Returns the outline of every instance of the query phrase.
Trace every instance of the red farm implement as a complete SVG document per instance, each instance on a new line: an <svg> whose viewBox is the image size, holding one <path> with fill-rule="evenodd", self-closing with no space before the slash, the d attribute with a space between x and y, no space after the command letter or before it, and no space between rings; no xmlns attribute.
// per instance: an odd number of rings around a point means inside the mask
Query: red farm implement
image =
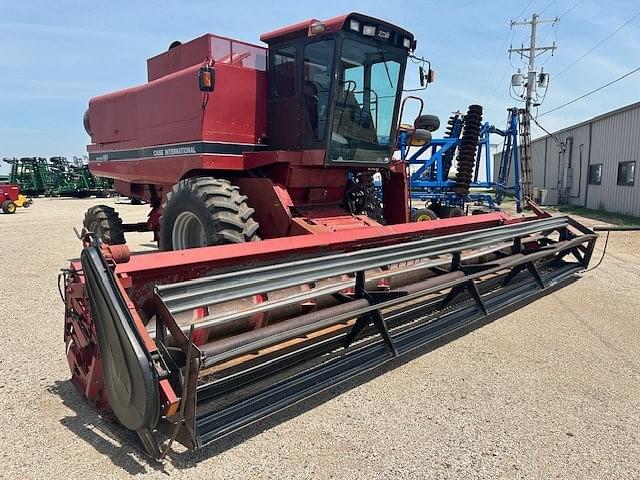
<svg viewBox="0 0 640 480"><path fill-rule="evenodd" d="M0 207L3 213L8 214L15 213L17 208L20 207L28 208L32 204L32 199L20 193L20 186L12 184L0 184Z"/></svg>

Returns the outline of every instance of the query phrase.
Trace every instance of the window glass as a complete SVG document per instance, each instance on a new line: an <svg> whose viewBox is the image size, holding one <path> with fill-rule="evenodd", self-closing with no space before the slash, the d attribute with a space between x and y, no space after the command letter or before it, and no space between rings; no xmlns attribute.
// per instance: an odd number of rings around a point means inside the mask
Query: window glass
<svg viewBox="0 0 640 480"><path fill-rule="evenodd" d="M396 90L396 86L399 74L400 66L399 62L383 62L373 63L371 70L371 91L376 93L376 98L372 100L372 117L378 133L378 143L382 145L388 145L390 140L390 135L392 128L392 123L395 104Z"/></svg>
<svg viewBox="0 0 640 480"><path fill-rule="evenodd" d="M271 70L272 85L271 86L271 94L273 98L286 98L294 95L296 90L295 83L295 46L283 48L275 52L273 58L273 64Z"/></svg>
<svg viewBox="0 0 640 480"><path fill-rule="evenodd" d="M595 164L589 166L589 184L596 185L600 185L602 178L602 164Z"/></svg>
<svg viewBox="0 0 640 480"><path fill-rule="evenodd" d="M618 164L618 168L617 185L634 185L635 165L635 161L631 161L629 162L621 162Z"/></svg>
<svg viewBox="0 0 640 480"><path fill-rule="evenodd" d="M363 104L364 82L364 66L360 65L360 66L345 68L344 73L345 90L350 90L354 93L356 100L361 107Z"/></svg>
<svg viewBox="0 0 640 480"><path fill-rule="evenodd" d="M266 71L266 53L265 49L258 47L237 42L232 42L232 54L230 62L233 65L261 71Z"/></svg>
<svg viewBox="0 0 640 480"><path fill-rule="evenodd" d="M330 150L330 157L332 161L367 162L385 162L390 156L390 140L393 133L394 113L397 96L400 88L399 81L400 70L405 57L386 47L345 38L343 43L339 62L338 79L339 83L333 119Z"/></svg>
<svg viewBox="0 0 640 480"><path fill-rule="evenodd" d="M266 49L259 47L215 36L212 36L212 42L211 46L212 54L212 58L215 62L228 64L262 71L266 71Z"/></svg>
<svg viewBox="0 0 640 480"><path fill-rule="evenodd" d="M215 62L228 63L230 59L231 53L231 41L228 39L220 38L213 35L211 46L212 54L212 58Z"/></svg>
<svg viewBox="0 0 640 480"><path fill-rule="evenodd" d="M331 87L331 79L335 40L325 40L307 44L304 49L303 95L312 131L316 139L322 139L325 135Z"/></svg>

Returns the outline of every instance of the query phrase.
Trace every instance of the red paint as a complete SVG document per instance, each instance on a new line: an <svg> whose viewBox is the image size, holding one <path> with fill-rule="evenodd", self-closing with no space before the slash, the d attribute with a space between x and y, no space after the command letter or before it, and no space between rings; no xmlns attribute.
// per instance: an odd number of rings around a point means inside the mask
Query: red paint
<svg viewBox="0 0 640 480"><path fill-rule="evenodd" d="M0 206L5 200L15 201L18 199L20 192L20 186L13 184L0 184Z"/></svg>
<svg viewBox="0 0 640 480"><path fill-rule="evenodd" d="M117 265L115 270L116 274L126 273L134 277L149 275L155 278L162 278L164 272L170 275L180 272L188 272L188 275L198 276L202 270L209 270L218 266L245 264L248 260L259 261L280 256L286 253L292 255L331 251L347 251L361 245L375 246L400 243L430 236L438 236L488 228L520 221L500 212L495 212L481 215L457 217L428 222L419 222L345 230L284 238L279 238L254 242L224 245L176 251L147 253L139 255L133 255L127 263Z"/></svg>
<svg viewBox="0 0 640 480"><path fill-rule="evenodd" d="M389 224L402 224L410 221L409 201L408 190L408 174L405 162L394 161L389 171L389 175L383 175L382 180L383 198L385 199L383 206L384 217Z"/></svg>

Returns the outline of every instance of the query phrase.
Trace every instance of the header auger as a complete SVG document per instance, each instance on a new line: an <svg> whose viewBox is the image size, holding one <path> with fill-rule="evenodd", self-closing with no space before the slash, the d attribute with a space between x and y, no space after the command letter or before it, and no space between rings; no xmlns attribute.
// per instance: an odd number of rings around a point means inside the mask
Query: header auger
<svg viewBox="0 0 640 480"><path fill-rule="evenodd" d="M416 46L412 35L400 28L358 13L323 21L309 20L261 36L269 49L211 35L180 45L148 60L148 84L92 99L84 123L91 135L90 166L95 173L115 179L115 190L151 204L149 222L126 225L110 207L94 207L86 216L82 255L64 272L65 340L72 377L79 390L101 410L111 411L123 426L138 433L148 454L162 458L175 440L189 448L198 448L361 373L516 304L527 302L587 267L597 235L568 217L551 217L536 209L536 216L515 219L499 212L410 224L406 165L393 157L406 58ZM123 237L130 230L154 230L162 252L131 255ZM371 176L382 174L382 203L376 199ZM415 137L428 138L428 134L416 127Z"/></svg>

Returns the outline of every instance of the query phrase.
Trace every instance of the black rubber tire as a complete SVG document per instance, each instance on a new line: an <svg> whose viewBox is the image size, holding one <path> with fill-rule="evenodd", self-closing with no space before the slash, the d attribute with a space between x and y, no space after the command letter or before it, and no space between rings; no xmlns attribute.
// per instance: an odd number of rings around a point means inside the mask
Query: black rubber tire
<svg viewBox="0 0 640 480"><path fill-rule="evenodd" d="M88 209L85 215L83 225L87 230L97 234L99 238L103 243L113 245L124 244L126 243L122 221L116 211L111 207L104 205L98 205Z"/></svg>
<svg viewBox="0 0 640 480"><path fill-rule="evenodd" d="M459 207L447 207L446 210L446 218L460 217L465 215L463 209Z"/></svg>
<svg viewBox="0 0 640 480"><path fill-rule="evenodd" d="M477 206L479 207L474 207L471 211L472 216L473 215L478 215L490 213L493 211L491 208L483 206Z"/></svg>
<svg viewBox="0 0 640 480"><path fill-rule="evenodd" d="M420 208L412 212L412 221L416 222L421 221L428 221L435 220L438 218L435 212L430 209L426 208Z"/></svg>
<svg viewBox="0 0 640 480"><path fill-rule="evenodd" d="M238 187L232 184L228 180L210 177L195 177L183 180L176 184L168 194L166 202L163 206L163 214L161 220L159 248L163 251L174 250L172 235L175 222L180 214L187 211L192 213L202 225L207 246L223 244L248 242L261 240L257 234L259 226L253 217L254 209L247 204L247 197L241 194Z"/></svg>
<svg viewBox="0 0 640 480"><path fill-rule="evenodd" d="M438 116L429 114L425 114L418 117L414 122L414 127L417 129L423 129L427 130L431 132L438 130L440 126L440 120Z"/></svg>
<svg viewBox="0 0 640 480"><path fill-rule="evenodd" d="M5 214L11 214L15 213L16 209L16 205L13 201L9 200L5 200L2 204L2 209Z"/></svg>
<svg viewBox="0 0 640 480"><path fill-rule="evenodd" d="M92 136L90 124L89 114L89 110L88 109L84 111L83 120L83 124L85 131L90 137Z"/></svg>
<svg viewBox="0 0 640 480"><path fill-rule="evenodd" d="M430 144L432 140L432 135L430 131L423 129L416 129L410 136L411 146L426 146Z"/></svg>

